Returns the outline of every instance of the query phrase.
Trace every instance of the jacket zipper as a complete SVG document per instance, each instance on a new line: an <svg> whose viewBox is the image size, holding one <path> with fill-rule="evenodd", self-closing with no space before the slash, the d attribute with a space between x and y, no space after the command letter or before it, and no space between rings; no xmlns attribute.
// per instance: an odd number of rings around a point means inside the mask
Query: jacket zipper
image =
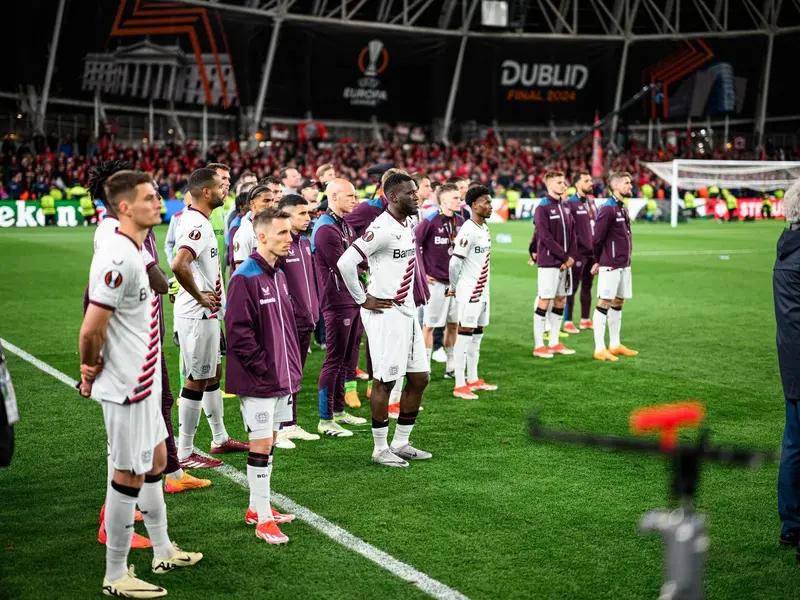
<svg viewBox="0 0 800 600"><path fill-rule="evenodd" d="M282 311L282 305L280 297L279 287L277 281L277 273L273 277L278 305L279 314L283 341L283 347L287 372L287 377L289 384L289 390L292 386L291 381L291 374L289 366L288 355L286 344L286 338L284 322Z"/></svg>
<svg viewBox="0 0 800 600"><path fill-rule="evenodd" d="M303 266L306 285L307 287L307 292L309 300L310 305L310 289L308 281L308 275L305 263L305 256L303 253L302 237L298 242L298 244L301 256L301 262ZM309 307L309 313L311 312Z"/></svg>
<svg viewBox="0 0 800 600"><path fill-rule="evenodd" d="M566 253L568 250L568 246L566 232L565 218L563 212L561 202L558 205L562 223L563 238L564 250Z"/></svg>
<svg viewBox="0 0 800 600"><path fill-rule="evenodd" d="M615 258L615 243L616 242L612 241L612 258Z"/></svg>

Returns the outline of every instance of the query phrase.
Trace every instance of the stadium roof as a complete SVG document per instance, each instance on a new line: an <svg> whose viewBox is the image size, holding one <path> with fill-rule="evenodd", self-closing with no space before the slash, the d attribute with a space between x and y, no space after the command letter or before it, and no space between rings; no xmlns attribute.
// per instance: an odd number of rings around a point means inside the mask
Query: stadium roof
<svg viewBox="0 0 800 600"><path fill-rule="evenodd" d="M570 38L619 40L680 39L691 37L732 37L757 34L768 36L800 31L800 0L507 0L507 28L482 26L482 0L180 0L187 4L288 21L335 24L340 26L371 27L401 31L432 33L442 35L497 36L517 38L560 39Z"/></svg>

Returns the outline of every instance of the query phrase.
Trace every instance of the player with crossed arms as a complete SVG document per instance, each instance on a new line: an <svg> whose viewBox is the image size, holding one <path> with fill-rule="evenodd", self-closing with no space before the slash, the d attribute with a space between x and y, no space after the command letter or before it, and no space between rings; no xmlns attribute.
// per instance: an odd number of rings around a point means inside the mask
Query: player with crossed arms
<svg viewBox="0 0 800 600"><path fill-rule="evenodd" d="M166 589L137 579L133 567L127 568L127 559L132 539L135 510L138 501L154 550L153 573L165 573L177 568L194 565L202 559L202 554L181 551L168 537L166 509L161 482L166 462L166 427L161 412L161 370L158 365L161 349L158 298L150 286L142 253L142 245L151 227L160 223L160 200L148 175L135 171L122 171L109 177L105 185L106 200L112 205L120 223L112 241L107 241L94 256L90 272L89 304L80 332L81 381L79 385L81 395L99 400L102 407L114 473L108 489L105 522L107 535L105 576L102 591L107 596L146 598L166 596Z"/></svg>
<svg viewBox="0 0 800 600"><path fill-rule="evenodd" d="M432 455L411 445L409 438L419 412L423 393L429 381L429 366L414 299L414 291L417 254L412 228L407 218L418 213L416 184L409 175L398 173L387 178L383 190L389 206L367 228L339 258L337 267L352 297L361 308L360 314L369 339L374 381L370 399L374 445L372 460L378 464L393 467L408 467L408 460L429 460ZM400 401L400 410L391 446L387 445L389 396L397 380L406 376L407 387ZM358 264L367 260L369 267L369 287L365 294L358 275Z"/></svg>

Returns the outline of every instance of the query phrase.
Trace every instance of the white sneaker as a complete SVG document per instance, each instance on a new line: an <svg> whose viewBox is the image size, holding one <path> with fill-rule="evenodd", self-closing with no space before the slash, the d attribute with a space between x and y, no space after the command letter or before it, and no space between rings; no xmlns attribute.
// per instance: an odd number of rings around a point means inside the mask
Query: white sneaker
<svg viewBox="0 0 800 600"><path fill-rule="evenodd" d="M293 449L297 447L286 434L284 430L280 430L274 444L275 447L281 449Z"/></svg>
<svg viewBox="0 0 800 600"><path fill-rule="evenodd" d="M432 458L432 454L428 452L414 448L414 447L409 443L399 447L391 447L392 452L402 459L409 460L427 460Z"/></svg>
<svg viewBox="0 0 800 600"><path fill-rule="evenodd" d="M352 425L361 425L366 424L367 420L364 418L358 417L350 414L345 411L341 413L334 413L334 421L339 424Z"/></svg>
<svg viewBox="0 0 800 600"><path fill-rule="evenodd" d="M152 569L153 573L160 574L166 573L176 569L195 565L203 559L203 554L196 552L187 552L183 551L173 542L175 552L172 557L166 559L164 558L154 557L152 560Z"/></svg>
<svg viewBox="0 0 800 600"><path fill-rule="evenodd" d="M121 578L115 581L111 582L104 578L102 591L106 596L136 598L159 598L167 595L167 591L164 588L150 584L140 579L136 578L133 565L131 565L125 575Z"/></svg>
<svg viewBox="0 0 800 600"><path fill-rule="evenodd" d="M333 421L320 421L317 429L319 434L334 437L349 437L353 436L353 432L342 427L337 423Z"/></svg>
<svg viewBox="0 0 800 600"><path fill-rule="evenodd" d="M319 435L307 432L301 427L297 425L292 425L281 430L281 434L285 432L286 438L290 440L294 439L298 439L306 441L315 441L320 439Z"/></svg>
<svg viewBox="0 0 800 600"><path fill-rule="evenodd" d="M431 359L438 363L445 363L447 359L446 352L443 347L435 351L432 355Z"/></svg>
<svg viewBox="0 0 800 600"><path fill-rule="evenodd" d="M372 462L385 466L403 468L409 466L408 462L394 453L391 448L387 447L379 451L372 454Z"/></svg>

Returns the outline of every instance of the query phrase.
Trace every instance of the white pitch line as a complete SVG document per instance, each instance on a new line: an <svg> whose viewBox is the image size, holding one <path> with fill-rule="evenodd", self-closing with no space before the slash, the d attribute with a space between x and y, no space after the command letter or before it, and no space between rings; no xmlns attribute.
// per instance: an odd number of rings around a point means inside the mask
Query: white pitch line
<svg viewBox="0 0 800 600"><path fill-rule="evenodd" d="M665 250L643 251L635 251L632 253L633 257L648 257L671 256L713 255L728 255L751 254L761 251L749 249L732 249L724 250L705 249L703 250ZM491 250L494 252L527 255L527 251L521 249L496 247Z"/></svg>
<svg viewBox="0 0 800 600"><path fill-rule="evenodd" d="M339 544L369 560L401 579L413 584L422 591L434 598L445 600L468 600L468 597L393 557L285 496L272 492L271 499L280 509L293 514L298 518ZM3 348L65 384L73 388L77 385L77 381L6 340L0 338ZM246 474L229 465L225 464L214 470L245 489L249 488ZM207 458L211 457L195 447L197 453Z"/></svg>

